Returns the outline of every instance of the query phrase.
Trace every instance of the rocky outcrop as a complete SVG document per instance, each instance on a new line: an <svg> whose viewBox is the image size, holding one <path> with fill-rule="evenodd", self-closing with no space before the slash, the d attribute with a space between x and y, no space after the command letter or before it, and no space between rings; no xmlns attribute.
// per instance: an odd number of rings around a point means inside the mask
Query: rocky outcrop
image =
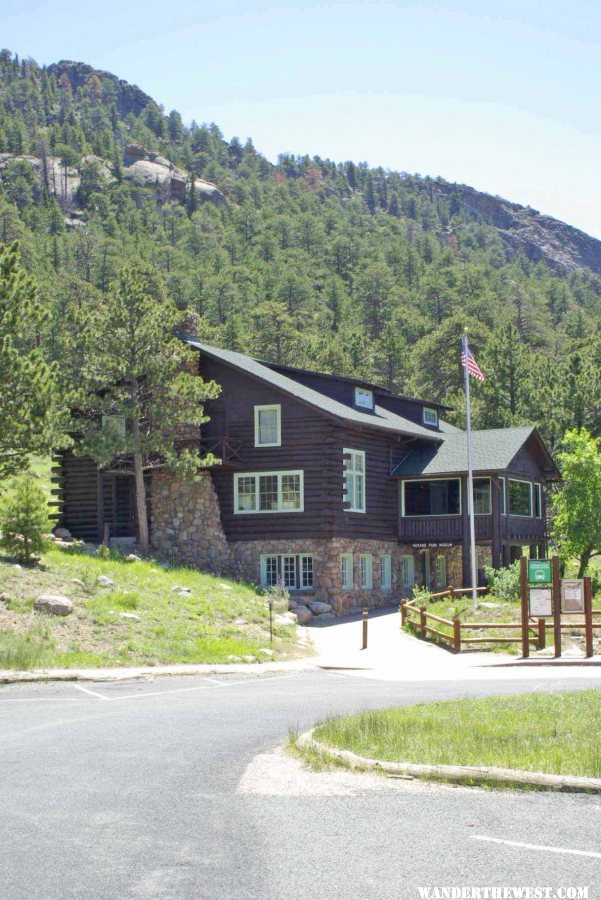
<svg viewBox="0 0 601 900"><path fill-rule="evenodd" d="M186 194L191 182L190 175L165 158L149 151L137 144L130 144L125 148L123 175L147 186L167 188L172 198L183 202L186 198ZM220 190L212 183L196 179L193 186L202 199L210 201L217 205L223 205L227 202Z"/></svg>
<svg viewBox="0 0 601 900"><path fill-rule="evenodd" d="M467 219L496 227L510 257L522 252L533 261L543 260L552 266L570 270L588 268L601 275L601 242L580 230L549 216L540 214L537 210L514 203L499 197L480 192L468 186L449 183L442 181L428 181L434 195L458 199L464 215Z"/></svg>
<svg viewBox="0 0 601 900"><path fill-rule="evenodd" d="M114 97L119 115L124 117L131 113L137 116L150 104L155 105L154 101L138 87L118 78L111 73L96 69L85 63L67 60L63 60L48 67L48 72L59 79L66 76L75 96L82 88L86 87L91 76L95 76L110 89L110 95Z"/></svg>

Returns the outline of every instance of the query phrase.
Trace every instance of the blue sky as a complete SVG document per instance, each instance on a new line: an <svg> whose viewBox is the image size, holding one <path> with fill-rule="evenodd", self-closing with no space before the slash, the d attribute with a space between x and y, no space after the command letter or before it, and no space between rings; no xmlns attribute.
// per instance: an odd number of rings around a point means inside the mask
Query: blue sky
<svg viewBox="0 0 601 900"><path fill-rule="evenodd" d="M45 64L62 59L83 60L139 85L168 110L176 107L187 121L216 121L226 136L252 137L257 148L273 161L283 151L357 161L459 181L541 210L601 238L601 6L597 0L536 0L426 4L387 2L272 3L230 0L217 3L153 0L85 4L68 0L0 0L3 46Z"/></svg>

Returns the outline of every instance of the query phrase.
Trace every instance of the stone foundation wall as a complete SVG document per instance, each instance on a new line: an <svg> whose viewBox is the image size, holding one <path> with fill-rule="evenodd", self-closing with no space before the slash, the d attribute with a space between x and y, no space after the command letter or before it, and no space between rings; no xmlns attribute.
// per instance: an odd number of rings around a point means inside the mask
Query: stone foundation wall
<svg viewBox="0 0 601 900"><path fill-rule="evenodd" d="M329 540L296 539L292 540L268 540L230 543L230 572L233 577L256 583L260 582L260 558L262 554L311 554L313 558L314 584L312 589L291 592L296 599L319 600L329 603L337 615L352 613L364 607L374 608L391 604L400 600L400 552L398 543L340 538ZM341 569L340 556L344 553L353 553L353 589L343 589L341 583ZM360 565L359 558L361 554L372 554L372 589L360 588ZM381 588L380 555L391 555L392 584L390 589Z"/></svg>
<svg viewBox="0 0 601 900"><path fill-rule="evenodd" d="M161 553L213 573L224 574L229 573L229 551L228 544L222 525L218 498L211 477L208 472L195 482L183 482L166 471L153 474L151 493L152 524L150 538L152 546Z"/></svg>

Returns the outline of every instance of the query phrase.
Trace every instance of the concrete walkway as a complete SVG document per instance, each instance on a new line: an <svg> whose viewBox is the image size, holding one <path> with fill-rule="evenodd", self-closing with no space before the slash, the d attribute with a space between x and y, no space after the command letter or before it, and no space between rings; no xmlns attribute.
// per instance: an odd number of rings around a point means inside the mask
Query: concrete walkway
<svg viewBox="0 0 601 900"><path fill-rule="evenodd" d="M564 659L556 661L536 657L526 660L500 653L482 652L454 654L439 646L409 635L401 630L398 608L372 612L368 621L368 650L361 650L362 636L361 616L311 626L307 629L318 654L314 663L321 668L341 670L346 674L396 681L499 679L501 677L510 679L523 678L525 669L531 669L543 678L565 677L601 677L601 657L585 660Z"/></svg>
<svg viewBox="0 0 601 900"><path fill-rule="evenodd" d="M390 681L445 681L506 679L511 680L523 679L527 668L529 676L543 679L564 678L601 678L601 656L586 660L564 659L555 661L536 657L526 660L500 653L473 652L456 655L441 647L409 635L401 630L399 612L397 607L371 612L368 624L368 650L361 650L362 624L360 615L312 625L303 630L313 646L314 654L301 659L258 663L234 664L176 664L116 668L31 670L27 671L0 670L0 683L47 681L122 681L132 679L150 679L163 676L205 676L213 674L250 674L259 675L319 669L337 671L341 674Z"/></svg>

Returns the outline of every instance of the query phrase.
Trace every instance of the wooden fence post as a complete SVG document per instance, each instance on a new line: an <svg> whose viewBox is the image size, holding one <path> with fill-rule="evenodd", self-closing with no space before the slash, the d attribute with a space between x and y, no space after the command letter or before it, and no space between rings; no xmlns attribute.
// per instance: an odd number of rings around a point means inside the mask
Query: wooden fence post
<svg viewBox="0 0 601 900"><path fill-rule="evenodd" d="M589 658L593 656L593 627L592 604L592 584L591 577L588 576L584 578L584 607L585 629L585 657Z"/></svg>
<svg viewBox="0 0 601 900"><path fill-rule="evenodd" d="M544 618L538 618L538 634L537 649L541 650L545 649L546 645L546 623Z"/></svg>
<svg viewBox="0 0 601 900"><path fill-rule="evenodd" d="M552 596L553 610L554 632L554 654L556 658L560 658L562 652L561 621L561 593L560 572L559 557L555 555L552 558Z"/></svg>
<svg viewBox="0 0 601 900"><path fill-rule="evenodd" d="M420 620L420 632L422 636L426 635L426 606L419 606Z"/></svg>
<svg viewBox="0 0 601 900"><path fill-rule="evenodd" d="M406 600L402 599L400 603L401 625L401 627L403 627L405 623L406 619Z"/></svg>
<svg viewBox="0 0 601 900"><path fill-rule="evenodd" d="M522 654L523 658L529 658L529 632L528 585L527 558L523 555L520 559L520 585L521 607L522 645Z"/></svg>
<svg viewBox="0 0 601 900"><path fill-rule="evenodd" d="M461 652L461 622L459 618L453 618L453 642L454 652L459 653Z"/></svg>

